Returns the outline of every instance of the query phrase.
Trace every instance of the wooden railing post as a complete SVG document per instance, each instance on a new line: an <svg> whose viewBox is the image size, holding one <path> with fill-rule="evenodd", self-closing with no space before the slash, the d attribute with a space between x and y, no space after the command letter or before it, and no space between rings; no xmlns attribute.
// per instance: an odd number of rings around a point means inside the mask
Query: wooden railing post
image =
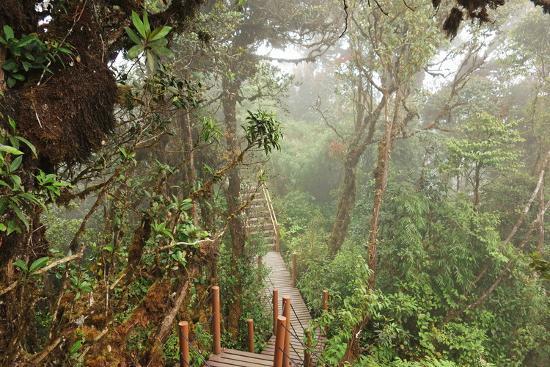
<svg viewBox="0 0 550 367"><path fill-rule="evenodd" d="M297 279L297 257L296 253L292 253L291 258L291 268L292 286L295 287L296 287Z"/></svg>
<svg viewBox="0 0 550 367"><path fill-rule="evenodd" d="M254 323L253 319L249 319L247 320L248 328L248 350L250 353L254 353L255 349L254 342Z"/></svg>
<svg viewBox="0 0 550 367"><path fill-rule="evenodd" d="M290 332L291 324L291 298L287 296L283 296L283 315L286 319L285 328L285 337L284 350L283 363L283 367L290 367L290 336L291 336Z"/></svg>
<svg viewBox="0 0 550 367"><path fill-rule="evenodd" d="M187 321L182 321L178 324L179 328L180 358L180 367L190 367L189 344L189 325Z"/></svg>
<svg viewBox="0 0 550 367"><path fill-rule="evenodd" d="M213 353L217 355L221 353L221 325L220 302L220 291L219 286L212 286L212 302L213 324L212 329L213 337Z"/></svg>
<svg viewBox="0 0 550 367"><path fill-rule="evenodd" d="M311 331L307 329L305 331L306 342L304 352L304 367L312 367L311 350L309 349L313 346L312 345Z"/></svg>
<svg viewBox="0 0 550 367"><path fill-rule="evenodd" d="M273 307L273 335L277 335L277 322L279 314L278 311L278 301L279 303L278 289L274 289L273 292L273 297L272 301Z"/></svg>
<svg viewBox="0 0 550 367"><path fill-rule="evenodd" d="M329 293L327 289L323 290L322 303L322 307L323 311L328 311L329 303Z"/></svg>
<svg viewBox="0 0 550 367"><path fill-rule="evenodd" d="M285 330L286 318L283 316L279 316L277 319L277 330L275 342L274 361L273 367L283 367L284 346L285 340Z"/></svg>

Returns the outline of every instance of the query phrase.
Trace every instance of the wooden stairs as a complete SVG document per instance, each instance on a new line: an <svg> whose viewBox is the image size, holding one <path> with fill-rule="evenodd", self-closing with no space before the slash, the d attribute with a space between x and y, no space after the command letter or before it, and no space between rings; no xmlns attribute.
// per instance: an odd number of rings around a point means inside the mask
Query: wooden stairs
<svg viewBox="0 0 550 367"><path fill-rule="evenodd" d="M271 250L275 251L279 251L280 245L278 228L279 227L269 192L266 186L263 184L257 187L250 187L245 189L242 195L244 200L250 201L250 205L245 212L245 221L248 238L259 240Z"/></svg>

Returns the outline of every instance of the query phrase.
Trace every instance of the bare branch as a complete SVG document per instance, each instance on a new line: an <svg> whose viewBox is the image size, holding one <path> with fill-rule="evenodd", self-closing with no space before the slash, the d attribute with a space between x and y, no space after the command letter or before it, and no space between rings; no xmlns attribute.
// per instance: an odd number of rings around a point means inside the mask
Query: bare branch
<svg viewBox="0 0 550 367"><path fill-rule="evenodd" d="M318 99L314 106L312 106L313 109L318 112L326 125L343 141L345 140L344 136L338 131L334 125L329 122L321 108L321 106L320 99Z"/></svg>

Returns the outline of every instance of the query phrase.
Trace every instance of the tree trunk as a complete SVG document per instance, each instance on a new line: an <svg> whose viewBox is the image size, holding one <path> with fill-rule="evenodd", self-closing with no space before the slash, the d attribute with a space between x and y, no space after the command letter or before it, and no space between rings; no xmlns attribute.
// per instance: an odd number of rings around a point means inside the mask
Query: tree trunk
<svg viewBox="0 0 550 367"><path fill-rule="evenodd" d="M228 177L228 186L225 192L229 216L229 227L231 239L231 272L235 280L231 287L229 294L232 300L232 309L229 315L228 326L228 331L235 337L238 333L239 322L242 314L242 280L239 264L244 254L244 250L246 235L244 223L239 210L241 204L240 193L241 180L238 165L230 170ZM223 79L223 88L226 92L223 98L223 109L226 128L225 135L227 147L227 151L230 157L235 157L239 155L240 147L237 134L236 108L238 91L240 86L238 82Z"/></svg>
<svg viewBox="0 0 550 367"><path fill-rule="evenodd" d="M351 219L351 213L355 205L356 197L356 170L359 158L357 151L352 151L347 154L344 166L344 179L337 209L336 217L333 226L329 239L330 252L332 256L335 256L344 242Z"/></svg>
<svg viewBox="0 0 550 367"><path fill-rule="evenodd" d="M338 205L335 219L329 239L329 249L332 256L336 255L343 243L346 237L351 218L351 214L354 208L356 199L356 169L359 161L366 149L368 145L372 143L376 125L387 97L385 95L373 111L365 116L358 115L354 131L354 136L348 148L344 165L344 179ZM357 107L358 111L363 110L363 106L358 103Z"/></svg>
<svg viewBox="0 0 550 367"><path fill-rule="evenodd" d="M6 58L6 54L7 52L5 48L1 47L0 48L0 94L2 94L7 88L6 89L5 75L4 70L1 68L4 64Z"/></svg>
<svg viewBox="0 0 550 367"><path fill-rule="evenodd" d="M387 114L387 105L385 108L385 129L383 139L380 141L378 149L378 157L377 166L375 170L375 193L372 214L370 222L370 230L368 244L368 265L371 272L368 282L369 289L373 290L375 288L377 268L377 244L380 213L384 195L387 185L388 171L389 173L390 154L393 141L393 131L394 121L396 120L398 111L397 102L392 120L388 121Z"/></svg>
<svg viewBox="0 0 550 367"><path fill-rule="evenodd" d="M183 141L183 172L186 186L184 190L184 195L187 196L194 188L196 181L196 176L194 152L193 135L192 122L190 116L189 110L185 109L180 112L179 120ZM197 206L195 201L193 201L191 211L194 224L197 225L199 221L198 222Z"/></svg>
<svg viewBox="0 0 550 367"><path fill-rule="evenodd" d="M541 187L539 191L539 215L540 219L539 228L537 248L537 252L542 256L544 249L545 232L544 223L545 225L544 216L545 212L544 211L545 202L544 189L544 180Z"/></svg>
<svg viewBox="0 0 550 367"><path fill-rule="evenodd" d="M371 291L375 288L377 267L377 242L379 226L379 219L384 195L387 185L387 180L389 168L390 154L394 136L394 127L398 112L398 105L397 101L393 117L389 122L387 116L387 99L384 100L385 118L384 135L378 146L378 153L377 166L375 170L375 194L371 219L370 222L370 232L368 242L368 265L371 272L368 281L368 286ZM359 324L354 327L352 334L347 346L341 365L345 362L352 362L356 360L359 354L359 336L363 329L369 323L369 315L365 315Z"/></svg>

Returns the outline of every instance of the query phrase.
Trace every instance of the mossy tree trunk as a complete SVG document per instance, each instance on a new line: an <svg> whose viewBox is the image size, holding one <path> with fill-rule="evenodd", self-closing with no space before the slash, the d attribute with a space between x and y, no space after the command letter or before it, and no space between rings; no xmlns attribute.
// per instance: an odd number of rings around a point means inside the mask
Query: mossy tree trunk
<svg viewBox="0 0 550 367"><path fill-rule="evenodd" d="M232 306L228 321L228 331L235 337L238 333L239 320L242 314L242 281L240 273L239 264L242 260L244 253L244 249L246 238L245 225L240 213L241 200L240 195L241 179L238 165L230 170L228 177L228 183L225 193L227 204L227 213L229 221L229 226L231 245L231 273L235 279L231 282L229 294ZM231 157L237 157L240 153L240 146L237 134L237 125L236 110L238 93L240 86L240 82L225 78L223 82L223 88L225 92L222 103L226 129L225 134L227 154Z"/></svg>

